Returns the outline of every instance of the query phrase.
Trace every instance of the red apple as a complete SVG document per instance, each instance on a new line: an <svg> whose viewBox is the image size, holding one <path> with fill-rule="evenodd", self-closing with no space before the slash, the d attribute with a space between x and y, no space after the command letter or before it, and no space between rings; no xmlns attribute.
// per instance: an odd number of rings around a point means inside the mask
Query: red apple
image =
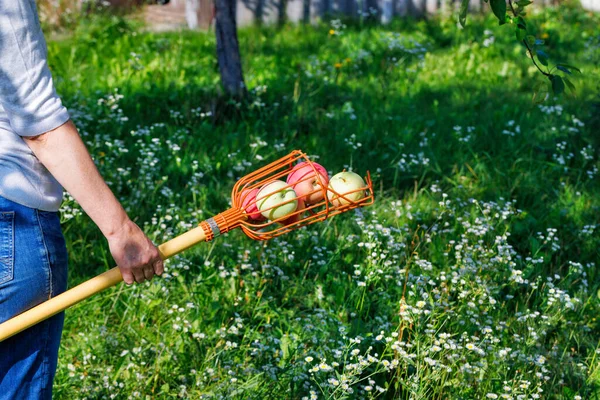
<svg viewBox="0 0 600 400"><path fill-rule="evenodd" d="M259 210L257 205L256 198L259 188L252 189L247 189L243 190L241 195L242 201L242 207L250 219L257 221L261 221L265 219Z"/></svg>
<svg viewBox="0 0 600 400"><path fill-rule="evenodd" d="M318 163L310 162L301 162L294 167L287 178L287 183L291 185L300 199L304 200L308 204L315 204L324 199L324 194L323 188L327 187L329 180L328 174L326 169ZM322 189L321 182L323 187Z"/></svg>

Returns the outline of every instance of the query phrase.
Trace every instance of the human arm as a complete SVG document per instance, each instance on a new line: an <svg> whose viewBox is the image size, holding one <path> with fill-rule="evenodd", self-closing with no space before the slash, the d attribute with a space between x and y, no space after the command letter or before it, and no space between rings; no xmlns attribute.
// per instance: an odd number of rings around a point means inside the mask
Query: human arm
<svg viewBox="0 0 600 400"><path fill-rule="evenodd" d="M120 269L126 283L142 282L146 279L151 279L154 274L161 275L164 269L162 260L156 247L129 217L99 173L72 121L66 123L41 135L23 138L39 160L68 192L76 199L83 209L96 224L108 241L111 253Z"/></svg>
<svg viewBox="0 0 600 400"><path fill-rule="evenodd" d="M154 273L162 273L163 265L156 248L135 223L131 221L98 172L73 123L69 122L69 114L56 93L47 61L46 45L33 0L0 1L0 106L8 121L0 114L0 130L11 131L21 136L40 161L64 188L70 192L101 230L108 240L111 252L121 270L125 282L141 281L151 278Z"/></svg>

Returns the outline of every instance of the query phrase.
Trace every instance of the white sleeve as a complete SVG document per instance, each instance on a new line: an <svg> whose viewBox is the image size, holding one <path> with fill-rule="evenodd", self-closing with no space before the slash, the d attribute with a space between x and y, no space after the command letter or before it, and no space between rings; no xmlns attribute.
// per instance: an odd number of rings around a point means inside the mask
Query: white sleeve
<svg viewBox="0 0 600 400"><path fill-rule="evenodd" d="M16 133L22 136L36 136L51 130L65 123L69 118L69 114L56 93L50 71L47 62L47 52L46 43L40 25L34 0L0 0L0 103L8 116L11 127Z"/></svg>

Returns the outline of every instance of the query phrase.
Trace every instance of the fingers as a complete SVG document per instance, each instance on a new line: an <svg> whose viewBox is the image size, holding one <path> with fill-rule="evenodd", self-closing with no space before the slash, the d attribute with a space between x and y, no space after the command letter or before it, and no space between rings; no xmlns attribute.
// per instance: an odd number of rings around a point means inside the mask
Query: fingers
<svg viewBox="0 0 600 400"><path fill-rule="evenodd" d="M135 280L134 279L133 274L128 270L121 269L121 273L124 281L127 285L129 285L133 284Z"/></svg>
<svg viewBox="0 0 600 400"><path fill-rule="evenodd" d="M122 269L121 272L124 282L129 285L133 284L134 282L138 283L142 283L147 280L151 280L155 274L155 267L151 264L146 264L145 266L128 269Z"/></svg>
<svg viewBox="0 0 600 400"><path fill-rule="evenodd" d="M147 265L142 269L144 276L146 280L151 280L154 275L154 270L152 266L151 265Z"/></svg>
<svg viewBox="0 0 600 400"><path fill-rule="evenodd" d="M129 228L126 236L116 236L106 237L109 241L109 246L115 262L119 265L124 282L131 286L134 282L141 283L151 279L156 275L161 275L164 271L164 264L159 250L145 234L141 230L136 224L130 221Z"/></svg>
<svg viewBox="0 0 600 400"><path fill-rule="evenodd" d="M159 258L154 264L154 273L159 276L164 272L164 265L163 260Z"/></svg>
<svg viewBox="0 0 600 400"><path fill-rule="evenodd" d="M140 283L144 282L145 279L144 270L139 268L136 268L131 270L135 280L135 282Z"/></svg>
<svg viewBox="0 0 600 400"><path fill-rule="evenodd" d="M122 269L121 272L124 282L129 285L133 284L134 282L138 283L142 283L147 280L151 280L155 275L161 275L164 271L164 264L162 260L158 254L153 259L146 263L142 265L137 265L133 267L125 268Z"/></svg>

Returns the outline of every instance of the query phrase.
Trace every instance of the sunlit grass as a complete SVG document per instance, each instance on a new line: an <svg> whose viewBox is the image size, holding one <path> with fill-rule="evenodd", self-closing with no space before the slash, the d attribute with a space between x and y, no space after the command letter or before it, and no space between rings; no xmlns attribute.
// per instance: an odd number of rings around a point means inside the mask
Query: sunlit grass
<svg viewBox="0 0 600 400"><path fill-rule="evenodd" d="M510 32L488 20L473 19L465 31L457 28L455 21L397 21L390 26L347 26L330 35L330 26L247 29L239 33L249 100L244 104L221 101L213 34L192 32L152 33L116 18L93 20L78 27L70 38L49 42L50 62L58 87L101 171L132 216L158 244L228 207L230 189L238 177L297 147L315 156L332 174L344 168L373 173L377 199L375 206L266 243L254 243L238 231L192 249L170 261L166 277L134 288L116 287L68 311L55 393L57 398L377 398L592 398L597 395L600 325L598 319L599 251L598 119L594 119L600 46L590 39L597 35L598 16L551 9L532 18L534 26L551 30L554 55L582 67L577 97L549 98L542 106L532 103L532 87L544 77L534 71ZM70 284L76 284L113 265L108 248L95 226L67 199L62 212L70 253Z"/></svg>

